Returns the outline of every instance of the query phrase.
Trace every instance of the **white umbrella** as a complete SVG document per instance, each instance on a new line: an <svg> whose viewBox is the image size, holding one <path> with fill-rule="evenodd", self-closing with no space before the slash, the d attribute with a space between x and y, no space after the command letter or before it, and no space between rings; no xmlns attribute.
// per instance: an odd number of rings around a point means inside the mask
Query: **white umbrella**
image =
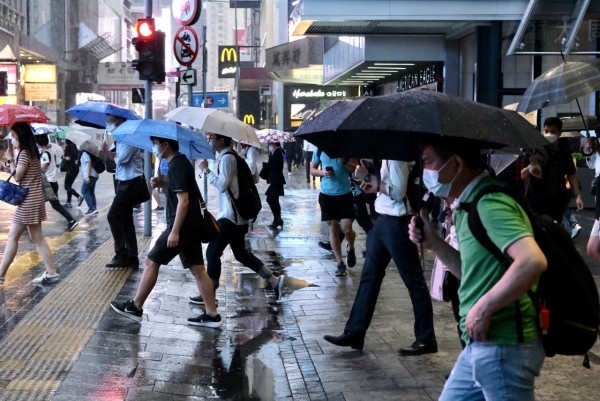
<svg viewBox="0 0 600 401"><path fill-rule="evenodd" d="M81 149L87 152L92 154L97 157L100 157L100 150L99 152L100 143L94 138L86 133L76 130L65 132L65 137L74 143Z"/></svg>
<svg viewBox="0 0 600 401"><path fill-rule="evenodd" d="M212 109L182 106L171 111L165 115L165 119L181 123L205 132L211 132L232 138L237 141L260 142L251 126L242 122L234 117L219 110Z"/></svg>

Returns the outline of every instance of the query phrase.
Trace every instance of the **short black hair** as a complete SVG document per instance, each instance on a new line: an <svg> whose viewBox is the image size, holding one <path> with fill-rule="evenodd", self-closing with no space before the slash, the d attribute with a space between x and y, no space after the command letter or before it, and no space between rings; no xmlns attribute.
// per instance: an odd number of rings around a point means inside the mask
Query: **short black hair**
<svg viewBox="0 0 600 401"><path fill-rule="evenodd" d="M151 141L158 140L161 144L165 142L167 142L171 148L172 149L175 151L178 151L179 149L179 142L172 139L165 138L153 136L151 136L150 139Z"/></svg>
<svg viewBox="0 0 600 401"><path fill-rule="evenodd" d="M41 134L39 135L34 135L35 140L38 145L42 147L50 145L49 144L48 134Z"/></svg>
<svg viewBox="0 0 600 401"><path fill-rule="evenodd" d="M223 138L224 143L226 147L227 147L231 146L232 138L227 136L222 135L214 133L214 135L218 138L216 139Z"/></svg>
<svg viewBox="0 0 600 401"><path fill-rule="evenodd" d="M481 145L477 141L453 137L432 135L423 138L421 142L422 148L429 146L433 148L435 152L444 162L450 159L454 155L460 156L466 163L469 168L474 169L481 168L485 169L487 164L487 160L486 156L481 154Z"/></svg>
<svg viewBox="0 0 600 401"><path fill-rule="evenodd" d="M555 126L559 131L563 131L562 130L563 123L561 119L557 117L548 117L544 122L544 126Z"/></svg>

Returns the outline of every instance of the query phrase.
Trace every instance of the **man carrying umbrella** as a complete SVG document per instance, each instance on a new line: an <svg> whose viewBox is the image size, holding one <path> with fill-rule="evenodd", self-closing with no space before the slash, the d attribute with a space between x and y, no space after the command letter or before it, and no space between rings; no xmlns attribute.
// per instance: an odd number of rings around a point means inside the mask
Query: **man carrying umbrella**
<svg viewBox="0 0 600 401"><path fill-rule="evenodd" d="M116 153L106 150L107 143L103 143L102 152L105 157L114 159L116 166L115 181L116 179L115 197L108 213L108 221L114 241L115 256L106 264L106 268L123 268L130 267L139 268L138 249L133 216L133 207L141 202L135 189L141 187L137 181L143 181L143 165L140 149L117 140ZM126 118L115 115L109 114L106 121L106 129L109 134L126 121Z"/></svg>
<svg viewBox="0 0 600 401"><path fill-rule="evenodd" d="M461 320L460 324L466 346L458 358L440 397L442 401L473 399L481 400L509 399L534 400L534 377L539 375L545 356L537 326L537 314L527 292L536 282L547 266L547 260L533 237L532 227L526 214L513 198L503 193L491 193L483 196L477 205L479 215L490 239L513 260L508 269L475 238L468 225L468 212L461 206L472 201L481 190L495 182L483 169L479 147L474 142L446 136L432 136L425 141L422 152L424 165L423 180L426 187L436 196L457 198L460 206L455 210L456 232L461 252L448 245L438 234L424 211L420 213L423 228L414 217L409 226L410 240L433 252L461 281L459 292ZM522 341L519 342L518 317L520 313ZM513 307L518 299L519 313Z"/></svg>

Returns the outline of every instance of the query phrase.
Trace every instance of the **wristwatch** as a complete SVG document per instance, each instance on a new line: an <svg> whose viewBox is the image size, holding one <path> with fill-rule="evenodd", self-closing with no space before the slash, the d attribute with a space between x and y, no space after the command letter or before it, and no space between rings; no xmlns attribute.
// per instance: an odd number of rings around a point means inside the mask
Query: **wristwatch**
<svg viewBox="0 0 600 401"><path fill-rule="evenodd" d="M10 167L10 164L14 161L11 159L7 159L5 163L6 167Z"/></svg>

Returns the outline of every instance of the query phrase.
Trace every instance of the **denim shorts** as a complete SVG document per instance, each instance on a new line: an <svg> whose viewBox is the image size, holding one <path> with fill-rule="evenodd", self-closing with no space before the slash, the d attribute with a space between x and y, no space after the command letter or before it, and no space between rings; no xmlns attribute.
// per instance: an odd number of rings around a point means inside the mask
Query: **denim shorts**
<svg viewBox="0 0 600 401"><path fill-rule="evenodd" d="M540 339L526 344L518 345L496 345L488 343L475 341L466 346L458 358L439 399L441 401L477 400L494 401L525 401L534 400L534 378L539 375L545 358L545 354Z"/></svg>

